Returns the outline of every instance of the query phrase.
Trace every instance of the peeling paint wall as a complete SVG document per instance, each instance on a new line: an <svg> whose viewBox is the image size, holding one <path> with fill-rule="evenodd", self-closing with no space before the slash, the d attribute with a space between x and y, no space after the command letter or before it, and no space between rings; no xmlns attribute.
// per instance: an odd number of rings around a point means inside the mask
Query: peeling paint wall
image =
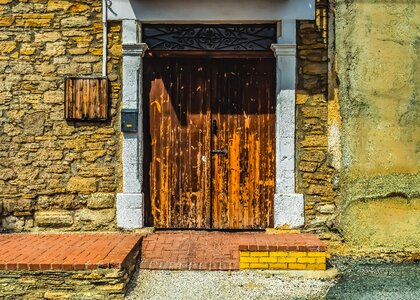
<svg viewBox="0 0 420 300"><path fill-rule="evenodd" d="M420 66L418 59L420 52L420 2L415 0L401 1L367 1L363 0L347 1L335 1L336 52L340 110L342 120L341 139L342 154L340 173L340 191L341 195L339 229L343 234L345 240L358 247L389 247L393 248L420 247L420 222L419 213L420 177L418 172L420 163L420 118L419 114Z"/></svg>

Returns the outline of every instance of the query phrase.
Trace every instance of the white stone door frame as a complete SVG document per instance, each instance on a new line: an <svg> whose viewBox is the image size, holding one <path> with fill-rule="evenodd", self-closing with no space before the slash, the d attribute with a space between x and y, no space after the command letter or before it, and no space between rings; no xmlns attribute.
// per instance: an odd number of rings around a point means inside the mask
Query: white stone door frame
<svg viewBox="0 0 420 300"><path fill-rule="evenodd" d="M282 33L277 44L272 44L272 49L276 58L276 131L275 139L276 147L276 169L274 205L274 227L298 228L304 225L304 203L303 194L295 194L295 132L296 128L295 115L296 58L296 20L282 21ZM138 109L138 133L123 133L122 153L123 175L123 192L117 194L117 224L119 228L126 229L144 228L144 197L142 189L143 163L143 97L142 93L143 77L143 56L148 46L141 42L141 28L136 20L123 20L123 82L122 86L123 102L122 109Z"/></svg>
<svg viewBox="0 0 420 300"><path fill-rule="evenodd" d="M276 132L275 136L276 144L276 171L274 205L274 227L298 228L304 226L304 199L302 194L297 194L295 185L296 169L296 147L295 143L296 121L296 104L295 100L296 94L296 20L282 21L282 32L277 44L272 45L272 49L276 58Z"/></svg>
<svg viewBox="0 0 420 300"><path fill-rule="evenodd" d="M144 197L142 189L143 180L143 124L142 99L143 101L142 89L143 57L147 48L147 44L141 43L140 34L141 30L136 20L122 20L122 26L123 30L122 34L123 62L122 95L122 109L134 109L138 110L138 133L123 133L122 150L123 186L123 192L117 194L116 209L117 227L124 229L132 229L144 227Z"/></svg>

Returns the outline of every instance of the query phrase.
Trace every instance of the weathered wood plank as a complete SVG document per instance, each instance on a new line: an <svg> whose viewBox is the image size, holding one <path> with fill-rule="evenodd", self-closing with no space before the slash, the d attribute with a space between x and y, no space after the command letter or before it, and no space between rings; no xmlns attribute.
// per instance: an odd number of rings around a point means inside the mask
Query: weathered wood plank
<svg viewBox="0 0 420 300"><path fill-rule="evenodd" d="M150 88L145 93L148 112L150 143L150 151L152 155L150 163L150 204L155 227L168 228L196 228L249 229L264 228L272 224L272 203L274 195L274 94L275 78L274 61L270 59L216 59L146 58L145 85ZM217 121L217 134L211 134L211 120ZM228 149L227 155L209 153L216 149Z"/></svg>
<svg viewBox="0 0 420 300"><path fill-rule="evenodd" d="M217 120L219 125L218 137L214 137L214 147L218 149L227 148L229 154L225 162L221 163L222 158L217 155L214 159L213 186L214 195L213 200L213 228L229 229L264 228L270 225L272 217L272 203L274 195L274 147L274 62L270 60L233 60L219 60L213 64L213 68L219 68L213 72L217 78L212 79L216 86L213 90L216 96L213 102L213 119ZM226 190L223 186L227 183Z"/></svg>
<svg viewBox="0 0 420 300"><path fill-rule="evenodd" d="M107 78L65 78L65 117L67 120L80 121L104 121L109 118L108 87Z"/></svg>
<svg viewBox="0 0 420 300"><path fill-rule="evenodd" d="M150 91L145 91L148 95L150 120L151 150L153 154L151 165L150 195L154 226L164 228L210 228L210 190L209 186L210 164L206 164L202 158L206 151L210 151L209 145L210 135L209 127L210 115L208 102L209 98L203 87L207 76L202 60L147 59L145 80L151 82ZM159 103L162 109L157 117L155 103ZM160 80L159 87L154 81ZM154 73L153 78L149 75Z"/></svg>

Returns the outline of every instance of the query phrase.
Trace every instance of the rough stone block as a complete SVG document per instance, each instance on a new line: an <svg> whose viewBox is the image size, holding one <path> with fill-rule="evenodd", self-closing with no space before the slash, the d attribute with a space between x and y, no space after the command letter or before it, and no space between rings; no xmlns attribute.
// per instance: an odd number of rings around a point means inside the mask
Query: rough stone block
<svg viewBox="0 0 420 300"><path fill-rule="evenodd" d="M43 112L36 112L34 113L30 113L26 114L23 118L23 125L25 133L33 135L40 135L43 133L44 127L45 117L45 113Z"/></svg>
<svg viewBox="0 0 420 300"><path fill-rule="evenodd" d="M19 231L23 229L24 227L24 219L23 217L19 218L15 216L11 215L6 217L1 220L1 228L5 230Z"/></svg>
<svg viewBox="0 0 420 300"><path fill-rule="evenodd" d="M311 184L307 190L306 193L309 195L328 195L333 193L332 186L329 184L321 184L323 185L317 184Z"/></svg>
<svg viewBox="0 0 420 300"><path fill-rule="evenodd" d="M64 95L62 91L48 91L44 93L44 97L43 98L46 103L50 103L61 104L63 101ZM44 70L38 70L42 72Z"/></svg>
<svg viewBox="0 0 420 300"><path fill-rule="evenodd" d="M63 42L48 42L50 43L46 43L45 50L43 51L43 55L50 57L64 55L66 51L66 44Z"/></svg>
<svg viewBox="0 0 420 300"><path fill-rule="evenodd" d="M115 169L112 165L98 164L91 164L93 163L86 164L82 164L82 163L77 166L77 172L80 176L84 176L88 177L94 175L103 178L108 176L112 178L115 173Z"/></svg>
<svg viewBox="0 0 420 300"><path fill-rule="evenodd" d="M87 207L91 209L103 209L110 208L114 207L115 197L116 196L112 193L95 193L90 196L87 201Z"/></svg>
<svg viewBox="0 0 420 300"><path fill-rule="evenodd" d="M36 48L32 47L28 44L24 45L22 45L20 49L20 54L23 55L29 55L27 56L34 54L36 50Z"/></svg>
<svg viewBox="0 0 420 300"><path fill-rule="evenodd" d="M85 209L75 212L75 221L78 222L83 223L85 229L96 229L102 227L109 227L110 223L112 223L115 217L115 212L113 209L101 210L94 210Z"/></svg>
<svg viewBox="0 0 420 300"><path fill-rule="evenodd" d="M306 136L302 142L301 140L301 146L304 147L327 147L328 145L328 140L327 136L321 135L313 135L311 136Z"/></svg>
<svg viewBox="0 0 420 300"><path fill-rule="evenodd" d="M89 162L93 162L97 160L97 159L102 157L105 156L106 152L106 150L93 150L89 151L84 151L82 155L85 160Z"/></svg>
<svg viewBox="0 0 420 300"><path fill-rule="evenodd" d="M86 17L82 16L75 16L77 17L72 17L66 18L61 21L61 25L64 27L73 27L73 28L89 26L91 25L91 21Z"/></svg>
<svg viewBox="0 0 420 300"><path fill-rule="evenodd" d="M324 214L331 214L335 212L336 210L336 205L332 204L324 204L318 207L317 206L317 211Z"/></svg>
<svg viewBox="0 0 420 300"><path fill-rule="evenodd" d="M26 212L31 210L32 208L32 199L17 198L13 198L11 199L4 199L3 202L4 211L7 213L22 212Z"/></svg>
<svg viewBox="0 0 420 300"><path fill-rule="evenodd" d="M66 299L70 298L71 294L70 293L58 292L48 291L43 294L44 299L55 300L62 299Z"/></svg>
<svg viewBox="0 0 420 300"><path fill-rule="evenodd" d="M0 26L4 26L4 27L12 25L14 21L14 16L8 16L2 15L2 18L0 20Z"/></svg>
<svg viewBox="0 0 420 300"><path fill-rule="evenodd" d="M12 41L1 41L0 44L0 53L1 53L5 54L10 53L16 49L16 42Z"/></svg>
<svg viewBox="0 0 420 300"><path fill-rule="evenodd" d="M0 173L0 180L6 180L4 181L9 180L15 178L16 174L15 173L12 169L2 169Z"/></svg>
<svg viewBox="0 0 420 300"><path fill-rule="evenodd" d="M49 19L18 19L20 20L16 20L16 26L21 27L45 27L50 26L51 22L51 20Z"/></svg>
<svg viewBox="0 0 420 300"><path fill-rule="evenodd" d="M84 4L76 3L74 3L69 9L70 12L74 13L78 13L86 11L89 9L89 6Z"/></svg>
<svg viewBox="0 0 420 300"><path fill-rule="evenodd" d="M66 1L58 0L49 0L47 4L47 10L49 11L53 11L66 10L73 5L71 4L73 3Z"/></svg>
<svg viewBox="0 0 420 300"><path fill-rule="evenodd" d="M75 195L71 194L57 194L59 195L49 196L40 196L38 199L37 204L39 208L46 209L78 209L83 203L84 202Z"/></svg>
<svg viewBox="0 0 420 300"><path fill-rule="evenodd" d="M315 172L317 169L319 165L319 163L315 162L301 162L299 165L299 170L305 172Z"/></svg>
<svg viewBox="0 0 420 300"><path fill-rule="evenodd" d="M307 161L318 162L323 162L321 161L325 160L326 156L325 152L321 151L314 150L312 151L302 151L300 154L300 160Z"/></svg>
<svg viewBox="0 0 420 300"><path fill-rule="evenodd" d="M67 190L71 192L75 192L86 193L96 192L97 188L97 183L96 178L71 177L67 185Z"/></svg>
<svg viewBox="0 0 420 300"><path fill-rule="evenodd" d="M39 212L35 212L35 221L38 226L43 227L68 227L72 225L73 225L73 216L72 212L66 211L43 211Z"/></svg>
<svg viewBox="0 0 420 300"><path fill-rule="evenodd" d="M50 32L45 32L35 33L35 38L34 42L37 43L53 42L58 40L62 37L61 36L60 32L57 32L54 31Z"/></svg>
<svg viewBox="0 0 420 300"><path fill-rule="evenodd" d="M304 73L310 75L318 75L327 73L328 69L328 64L324 63L308 63L304 65L303 70Z"/></svg>

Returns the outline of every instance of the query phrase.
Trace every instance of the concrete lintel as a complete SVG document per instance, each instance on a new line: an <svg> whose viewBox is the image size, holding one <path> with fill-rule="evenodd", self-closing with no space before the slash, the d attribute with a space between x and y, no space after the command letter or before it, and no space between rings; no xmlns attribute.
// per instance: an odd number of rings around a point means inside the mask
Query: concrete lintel
<svg viewBox="0 0 420 300"><path fill-rule="evenodd" d="M302 194L286 194L276 193L274 197L274 215L276 216L274 222L274 226L277 227L286 226L290 228L298 228L304 226L304 199Z"/></svg>
<svg viewBox="0 0 420 300"><path fill-rule="evenodd" d="M117 210L116 214L117 220L117 226L120 228L130 230L128 229L133 229L140 228L144 227L143 213L144 199L143 194L138 194L118 193L117 196L117 202L116 206Z"/></svg>

